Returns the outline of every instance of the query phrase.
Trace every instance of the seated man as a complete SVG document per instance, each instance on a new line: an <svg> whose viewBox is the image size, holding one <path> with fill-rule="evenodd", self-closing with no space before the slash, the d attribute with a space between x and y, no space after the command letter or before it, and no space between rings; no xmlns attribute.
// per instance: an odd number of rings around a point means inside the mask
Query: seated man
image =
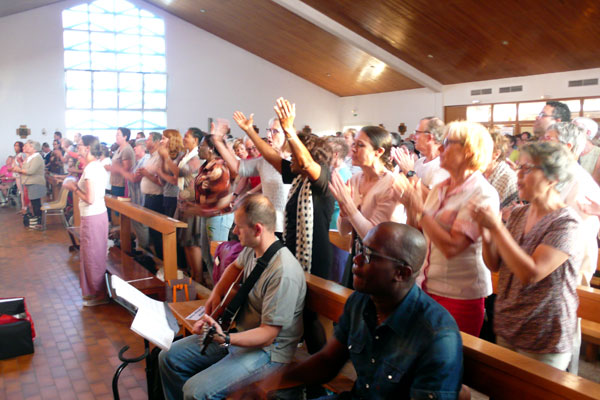
<svg viewBox="0 0 600 400"><path fill-rule="evenodd" d="M205 324L213 326L217 329L214 340L208 347L205 355L201 355L202 339L196 334L173 343L169 352L161 352L159 358L160 373L165 395L169 399L203 399L224 398L229 390L239 384L252 382L290 362L302 334L302 314L306 289L304 273L300 265L287 248L283 247L275 253L249 293L235 320L239 332L226 334L208 314L213 313L238 275L243 272L243 280L247 279L258 260L277 239L274 233L276 216L275 208L265 196L256 194L243 198L233 214L236 225L234 231L244 248L235 262L228 266L206 303L206 315L194 325L194 333L201 333Z"/></svg>
<svg viewBox="0 0 600 400"><path fill-rule="evenodd" d="M260 392L267 392L279 387L286 387L304 383L324 383L335 377L349 358L357 371L357 379L351 392L337 397L347 399L456 399L461 389L462 361L462 342L456 323L447 311L423 292L414 282L426 255L426 240L418 230L409 226L387 221L371 229L363 240L363 248L357 251L352 270L355 292L348 299L333 336L322 350L300 363L286 368L268 377L257 386Z"/></svg>

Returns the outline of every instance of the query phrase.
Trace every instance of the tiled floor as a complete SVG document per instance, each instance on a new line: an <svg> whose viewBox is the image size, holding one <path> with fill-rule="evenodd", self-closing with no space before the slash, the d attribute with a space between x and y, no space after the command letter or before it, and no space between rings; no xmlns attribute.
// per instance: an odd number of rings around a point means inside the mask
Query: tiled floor
<svg viewBox="0 0 600 400"><path fill-rule="evenodd" d="M112 376L120 362L117 356L119 350L126 344L132 348L125 354L132 357L141 354L144 342L128 328L133 317L115 303L89 308L83 307L79 285L79 254L68 252L69 239L58 219L49 219L48 231L42 232L25 230L14 208L0 208L0 297L25 297L30 312L34 321L37 335L34 354L0 361L0 399L14 400L25 399L112 399ZM121 375L119 387L121 399L147 399L144 365L136 364L127 367Z"/></svg>

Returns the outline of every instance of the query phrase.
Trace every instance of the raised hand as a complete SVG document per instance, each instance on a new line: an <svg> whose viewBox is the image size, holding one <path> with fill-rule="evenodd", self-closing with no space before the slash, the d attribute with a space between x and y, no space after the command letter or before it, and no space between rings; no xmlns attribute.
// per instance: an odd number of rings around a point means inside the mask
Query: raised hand
<svg viewBox="0 0 600 400"><path fill-rule="evenodd" d="M400 168L405 173L409 171L414 170L414 161L407 149L403 148L391 147L391 154L392 158Z"/></svg>
<svg viewBox="0 0 600 400"><path fill-rule="evenodd" d="M292 104L287 100L281 97L276 100L276 105L273 107L280 121L283 130L291 134L294 130L294 122L296 114L295 108L295 104Z"/></svg>
<svg viewBox="0 0 600 400"><path fill-rule="evenodd" d="M472 201L467 205L470 209L472 218L480 227L485 228L492 230L496 229L502 222L499 214L494 212L489 205L481 206L476 203Z"/></svg>
<svg viewBox="0 0 600 400"><path fill-rule="evenodd" d="M245 116L241 111L236 111L233 115L234 120L243 131L247 132L251 130L253 130L253 118L254 114L250 114L250 115L247 119Z"/></svg>
<svg viewBox="0 0 600 400"><path fill-rule="evenodd" d="M169 138L163 137L161 140L159 145L158 152L161 158L165 159L165 158L169 157Z"/></svg>
<svg viewBox="0 0 600 400"><path fill-rule="evenodd" d="M217 121L216 126L215 123L211 123L211 133L214 137L215 139L222 140L226 136L228 132L230 127L229 122L227 119L218 118Z"/></svg>
<svg viewBox="0 0 600 400"><path fill-rule="evenodd" d="M337 200L340 207L340 215L343 217L347 215L347 208L349 204L353 202L351 188L343 182L342 178L338 171L333 171L331 176L331 180L329 184L329 188L335 199Z"/></svg>

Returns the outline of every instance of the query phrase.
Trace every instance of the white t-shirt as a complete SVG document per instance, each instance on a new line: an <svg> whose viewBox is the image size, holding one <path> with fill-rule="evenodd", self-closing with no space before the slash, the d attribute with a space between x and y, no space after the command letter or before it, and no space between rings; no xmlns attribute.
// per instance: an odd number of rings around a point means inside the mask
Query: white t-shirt
<svg viewBox="0 0 600 400"><path fill-rule="evenodd" d="M100 161L97 160L90 163L86 166L78 183L78 187L82 190L87 190L83 183L87 179L94 191L94 197L93 202L89 204L81 199L79 201L80 216L91 216L101 214L107 210L105 204L104 198L105 194L106 177L107 173Z"/></svg>
<svg viewBox="0 0 600 400"><path fill-rule="evenodd" d="M106 176L107 176L106 182L105 189L110 191L112 187L110 181L110 172L107 172ZM112 160L108 157L107 157L102 160L99 160L99 161L103 167L107 165L111 165L112 164Z"/></svg>
<svg viewBox="0 0 600 400"><path fill-rule="evenodd" d="M489 205L495 213L499 212L499 198L497 192L480 172L475 172L459 187L448 193L449 179L437 185L430 191L424 206L424 214L433 216L440 225L447 231L453 229L467 236L472 242L465 250L453 257L448 259L435 245L426 233L428 244L428 253L423 266L417 279L417 283L426 291L436 295L456 299L477 299L485 297L492 293L491 273L485 265L482 256L481 234L478 225L471 217L468 205L471 200L482 206Z"/></svg>
<svg viewBox="0 0 600 400"><path fill-rule="evenodd" d="M420 178L422 183L431 189L432 187L449 178L449 173L444 169L440 167L440 158L439 156L429 162L425 162L426 158L424 157L419 158L415 163L414 168L416 175Z"/></svg>
<svg viewBox="0 0 600 400"><path fill-rule="evenodd" d="M283 232L284 218L284 211L287 200L289 190L291 185L283 183L281 174L270 164L263 157L241 160L239 167L239 176L246 177L261 176L262 192L272 203L276 211L276 232Z"/></svg>

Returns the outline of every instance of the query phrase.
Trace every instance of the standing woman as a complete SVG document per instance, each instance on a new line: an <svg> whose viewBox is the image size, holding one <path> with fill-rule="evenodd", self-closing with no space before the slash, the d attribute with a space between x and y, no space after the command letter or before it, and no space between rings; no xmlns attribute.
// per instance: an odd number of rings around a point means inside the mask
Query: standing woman
<svg viewBox="0 0 600 400"><path fill-rule="evenodd" d="M62 186L79 195L79 207L81 216L80 229L80 284L82 292L84 306L92 306L108 303L104 278L108 241L108 226L107 211L104 200L106 180L106 171L99 160L101 153L101 147L97 137L90 135L84 135L78 147L78 154L85 160L86 166L77 184L74 180L66 180Z"/></svg>
<svg viewBox="0 0 600 400"><path fill-rule="evenodd" d="M498 194L482 174L486 169L492 158L493 142L487 129L480 124L464 121L455 121L446 126L444 134L443 150L440 156L440 166L449 172L450 178L434 186L428 195L426 201L423 201L419 184L414 188L402 174L396 178L398 196L406 206L410 223L423 231L428 241L428 254L417 281L424 291L446 308L455 319L460 330L475 336L479 336L484 317L484 299L492 293L491 275L482 258L482 245L480 230L472 218L467 205L472 202L482 207L488 207L496 213L500 210Z"/></svg>
<svg viewBox="0 0 600 400"><path fill-rule="evenodd" d="M163 163L161 167L157 169L157 173L164 183L163 188L163 204L164 214L170 217L174 216L177 206L177 200L179 192L178 181L178 176L173 174L171 170L167 167L166 160L170 160L177 165L183 156L182 151L184 147L181 135L178 130L172 129L167 129L163 131L163 138L159 147L158 151Z"/></svg>
<svg viewBox="0 0 600 400"><path fill-rule="evenodd" d="M27 195L32 206L33 216L29 221L29 228L34 229L41 229L41 198L46 195L45 165L42 157L39 152L41 149L40 143L32 140L28 140L23 147L24 152L27 157L22 167L13 167L13 171L20 174L21 182L23 186L27 191Z"/></svg>
<svg viewBox="0 0 600 400"><path fill-rule="evenodd" d="M189 128L183 138L184 156L176 164L169 156L163 160L165 165L172 175L177 177L177 184L179 189L178 200L178 207L174 217L185 222L189 225L180 232L178 240L184 247L186 262L192 278L203 280L203 276L197 277L202 265L202 257L200 243L200 217L189 214L185 214L179 205L186 201L194 201L195 197L195 193L194 182L201 164L198 154L198 148L204 134L199 128Z"/></svg>
<svg viewBox="0 0 600 400"><path fill-rule="evenodd" d="M472 208L473 217L483 230L484 243L483 254L488 268L499 273L497 298L495 304L494 328L498 344L563 370L567 368L572 356L574 335L576 331L578 302L577 287L585 244L581 241L582 231L581 218L575 210L564 203L559 192L572 175L574 162L565 146L553 143L539 142L521 146L518 167L519 197L529 203L514 208L505 227L494 210L474 204Z"/></svg>
<svg viewBox="0 0 600 400"><path fill-rule="evenodd" d="M201 141L198 150L198 157L204 161L199 170L192 185L192 197L180 203L180 211L189 216L198 216L193 221L191 231L185 233L189 236L189 241L184 241L185 246L199 246L201 251L201 259L207 265L209 278L205 280L201 264L192 264L193 268L198 268L196 274L196 281L206 286L210 283L212 272L213 261L210 251L210 241L215 239L211 238L209 230L209 221L212 216L215 220L223 219L223 213L230 207L233 197L230 191L230 171L215 146L213 135L205 135Z"/></svg>
<svg viewBox="0 0 600 400"><path fill-rule="evenodd" d="M16 141L14 144L15 157L13 165L15 167L21 167L23 163L27 157L23 151L24 145L22 141ZM22 185L21 179L18 173L13 169L14 174L16 181L18 192L19 190L21 205L21 210L18 212L24 214L27 212L27 208L26 195Z"/></svg>
<svg viewBox="0 0 600 400"><path fill-rule="evenodd" d="M337 221L338 229L341 235L352 234L352 243L351 256L344 272L343 284L350 286L352 281L351 266L352 258L356 255L353 248L372 228L382 222L391 221L403 223L407 220L403 205L399 201L393 188L394 178L390 157L391 143L391 135L385 130L377 126L367 126L362 128L356 136L352 145L352 164L362 170L350 178L348 187L338 172L333 172L331 181L330 189L339 204L340 212Z"/></svg>

